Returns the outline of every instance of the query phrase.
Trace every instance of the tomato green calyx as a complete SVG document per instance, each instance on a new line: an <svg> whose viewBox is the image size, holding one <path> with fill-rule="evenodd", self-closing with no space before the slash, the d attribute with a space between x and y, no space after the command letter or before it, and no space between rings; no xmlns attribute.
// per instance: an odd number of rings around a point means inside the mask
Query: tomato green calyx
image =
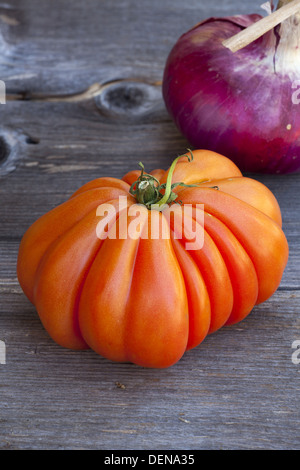
<svg viewBox="0 0 300 470"><path fill-rule="evenodd" d="M133 183L129 191L136 199L138 203L143 204L149 209L151 205L156 203L157 200L159 200L160 193L159 192L160 184L158 180L153 176L144 172L144 166L140 161L139 165L141 168L141 174L138 179L138 180Z"/></svg>
<svg viewBox="0 0 300 470"><path fill-rule="evenodd" d="M149 209L163 210L164 207L174 202L179 203L175 200L179 197L173 190L177 186L191 187L196 185L187 185L182 182L174 183L172 185L172 179L175 167L179 159L186 156L190 162L193 160L193 155L192 151L188 149L191 155L185 154L177 157L173 162L169 170L166 184L161 184L154 176L144 172L144 166L140 161L139 165L141 168L141 174L137 180L131 186L129 191L136 199L138 203L143 204Z"/></svg>

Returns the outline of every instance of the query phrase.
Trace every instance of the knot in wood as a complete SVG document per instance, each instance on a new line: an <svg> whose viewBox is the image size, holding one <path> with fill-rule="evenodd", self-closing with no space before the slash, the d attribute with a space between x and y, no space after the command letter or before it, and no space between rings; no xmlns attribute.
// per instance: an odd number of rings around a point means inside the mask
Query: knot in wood
<svg viewBox="0 0 300 470"><path fill-rule="evenodd" d="M103 86L101 93L95 97L96 104L101 113L112 118L121 119L129 119L134 120L142 118L152 113L157 108L157 104L161 99L161 90L159 87L142 82L125 80L120 80L115 82L111 82Z"/></svg>

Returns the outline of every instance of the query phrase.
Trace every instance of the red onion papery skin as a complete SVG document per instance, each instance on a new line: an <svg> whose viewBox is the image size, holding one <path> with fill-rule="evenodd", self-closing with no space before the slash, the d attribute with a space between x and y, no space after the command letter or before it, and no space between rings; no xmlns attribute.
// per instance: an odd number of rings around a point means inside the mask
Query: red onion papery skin
<svg viewBox="0 0 300 470"><path fill-rule="evenodd" d="M300 106L291 100L295 91L295 80L299 80L298 89L300 85L300 47L298 50L297 35L290 41L287 36L295 32L295 20L291 18L246 47L235 53L224 47L222 41L233 36L241 30L260 19L261 15L242 15L228 18L211 18L199 24L180 37L171 51L166 63L163 80L163 96L168 112L181 132L193 147L212 150L231 158L243 172L278 173L291 173L300 169Z"/></svg>

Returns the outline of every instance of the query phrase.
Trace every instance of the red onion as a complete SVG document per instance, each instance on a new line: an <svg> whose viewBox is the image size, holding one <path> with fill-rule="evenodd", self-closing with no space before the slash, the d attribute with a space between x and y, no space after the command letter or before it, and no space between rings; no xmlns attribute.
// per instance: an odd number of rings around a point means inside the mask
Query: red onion
<svg viewBox="0 0 300 470"><path fill-rule="evenodd" d="M211 18L197 25L181 36L171 51L166 64L163 81L163 95L167 109L180 131L195 148L205 148L222 154L232 159L242 171L269 173L289 173L300 169L300 12L295 14L245 47L234 53L221 43L261 19L260 15L255 14L221 18ZM289 3L289 0L281 0L280 6Z"/></svg>

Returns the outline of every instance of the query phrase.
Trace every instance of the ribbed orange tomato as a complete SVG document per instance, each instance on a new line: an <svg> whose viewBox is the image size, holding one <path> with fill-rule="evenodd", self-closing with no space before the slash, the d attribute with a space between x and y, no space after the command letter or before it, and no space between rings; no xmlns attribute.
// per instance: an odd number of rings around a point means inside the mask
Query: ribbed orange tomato
<svg viewBox="0 0 300 470"><path fill-rule="evenodd" d="M34 304L45 328L55 341L66 348L77 349L90 348L110 360L131 362L147 367L164 368L176 363L187 349L195 348L209 334L226 325L242 321L255 305L268 299L279 286L288 258L288 245L282 229L281 213L276 199L269 189L254 179L244 177L232 161L211 151L197 150L176 159L168 171L156 170L149 174L136 170L119 179L106 177L96 179L83 186L66 201L40 218L27 230L20 244L17 269L19 282L29 300ZM202 235L202 244L190 246L195 233ZM192 209L186 216L177 218L186 208ZM129 233L129 227L136 229L132 237ZM159 227L159 234L152 230Z"/></svg>

